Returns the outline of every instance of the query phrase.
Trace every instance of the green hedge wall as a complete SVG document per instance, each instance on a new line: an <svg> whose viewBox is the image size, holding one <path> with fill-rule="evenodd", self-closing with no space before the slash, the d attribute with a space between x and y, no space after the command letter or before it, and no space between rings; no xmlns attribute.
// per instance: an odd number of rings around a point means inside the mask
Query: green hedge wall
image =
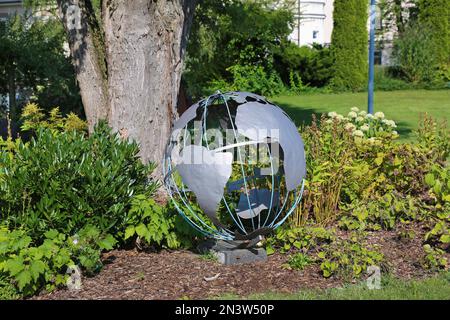
<svg viewBox="0 0 450 320"><path fill-rule="evenodd" d="M436 58L441 65L450 63L450 0L419 0L418 4L419 8L419 19L420 23L428 27L431 32L431 38L436 56Z"/></svg>
<svg viewBox="0 0 450 320"><path fill-rule="evenodd" d="M368 13L368 1L354 0L335 0L334 5L333 19L334 23L332 37L332 51L334 59L332 86L336 89L341 90L350 90L355 91L360 90L366 86L367 80L368 58L368 33L367 29Z"/></svg>

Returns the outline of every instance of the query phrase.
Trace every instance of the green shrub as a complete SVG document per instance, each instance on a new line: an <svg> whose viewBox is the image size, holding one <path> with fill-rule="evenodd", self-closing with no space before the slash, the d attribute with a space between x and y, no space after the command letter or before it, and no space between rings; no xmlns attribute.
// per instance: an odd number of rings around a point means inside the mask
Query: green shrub
<svg viewBox="0 0 450 320"><path fill-rule="evenodd" d="M276 63L275 56L284 45L289 42L290 26L293 21L293 13L281 4L275 7L266 2L262 3L254 1L232 0L227 0L219 2L215 0L203 0L198 3L196 9L187 50L186 66L183 77L186 84L188 93L196 99L203 95L211 94L211 89L226 91L224 84L245 85L245 89L265 87L265 82L275 80ZM238 78L240 73L245 77L247 71L255 84L243 83ZM247 67L243 70L243 66L252 66L255 70L251 70ZM269 94L263 90L258 93ZM261 75L264 79L258 79ZM220 81L221 86L216 85Z"/></svg>
<svg viewBox="0 0 450 320"><path fill-rule="evenodd" d="M343 239L324 246L317 255L318 261L324 277L328 278L333 275L346 279L359 278L368 267L373 265L380 266L384 258L383 254L378 252L375 250L366 246L360 238L354 236L350 239Z"/></svg>
<svg viewBox="0 0 450 320"><path fill-rule="evenodd" d="M287 263L283 265L284 268L292 270L303 270L306 266L310 265L313 261L308 255L301 253L297 253L295 254L290 256Z"/></svg>
<svg viewBox="0 0 450 320"><path fill-rule="evenodd" d="M445 121L438 122L426 114L424 114L419 124L419 128L416 133L418 145L426 154L426 156L432 163L436 162L439 164L444 165L450 155L450 131Z"/></svg>
<svg viewBox="0 0 450 320"><path fill-rule="evenodd" d="M47 118L42 109L36 103L29 103L24 108L21 115L21 119L23 123L21 127L22 131L28 131L28 130L36 132L40 128L47 128L57 132L69 131L74 130L81 132L85 132L87 129L87 125L86 121L81 120L78 116L73 113L69 113L65 118L61 115L59 107L53 108L49 113Z"/></svg>
<svg viewBox="0 0 450 320"><path fill-rule="evenodd" d="M0 275L0 301L3 300L16 300L20 298L20 295L18 294L16 289L9 279L5 277Z"/></svg>
<svg viewBox="0 0 450 320"><path fill-rule="evenodd" d="M12 228L23 227L34 240L39 240L48 229L55 229L65 234L72 235L88 224L96 226L103 232L114 233L123 228L124 218L131 205L131 197L135 194L150 194L157 185L147 178L154 166L142 164L138 157L138 144L120 140L117 134L112 134L106 124L100 123L90 137L76 131L56 132L49 129L40 128L29 143L19 142L14 152L0 152L0 217Z"/></svg>
<svg viewBox="0 0 450 320"><path fill-rule="evenodd" d="M234 65L226 69L231 73L232 77L231 83L228 83L224 80L215 80L209 83L208 92L213 92L217 90L226 91L236 90L237 91L248 91L267 96L274 96L284 91L285 87L278 74L273 71L269 73L262 66L242 65Z"/></svg>
<svg viewBox="0 0 450 320"><path fill-rule="evenodd" d="M280 62L276 67L284 82L288 84L288 76L293 72L298 73L301 77L304 84L311 87L324 87L328 85L332 75L330 71L332 67L333 61L330 49L316 44L311 47L307 46L298 47L296 44L290 43L278 53L276 60Z"/></svg>
<svg viewBox="0 0 450 320"><path fill-rule="evenodd" d="M266 246L267 254L273 254L277 250L283 253L289 252L292 250L299 250L308 251L317 247L323 244L330 243L335 240L335 234L333 230L328 230L322 227L317 227L305 226L303 227L287 227L278 229L274 235L267 239Z"/></svg>
<svg viewBox="0 0 450 320"><path fill-rule="evenodd" d="M434 248L428 244L424 244L423 248L425 252L425 256L422 263L425 268L435 270L448 270L449 266L449 263L447 258L445 255L445 251L439 248Z"/></svg>
<svg viewBox="0 0 450 320"><path fill-rule="evenodd" d="M379 66L375 66L374 81L375 86L375 90L387 91L402 90L413 89L414 87L412 84L407 82L392 75L389 69L385 67Z"/></svg>
<svg viewBox="0 0 450 320"><path fill-rule="evenodd" d="M419 20L422 25L427 27L429 31L430 48L430 52L435 58L439 65L445 65L449 66L450 60L450 2L446 0L419 0L417 5L418 5Z"/></svg>
<svg viewBox="0 0 450 320"><path fill-rule="evenodd" d="M24 231L20 229L10 231L4 227L0 227L0 279L5 279L6 283L12 284L17 295L30 296L43 289L50 291L67 284L68 276L66 272L69 267L78 265L90 274L101 268L100 254L102 250L111 250L116 242L112 236L103 234L96 228L92 226L86 226L76 236L68 237L54 230L47 231L43 236L44 240L41 245L34 245L31 237Z"/></svg>
<svg viewBox="0 0 450 320"><path fill-rule="evenodd" d="M366 201L355 201L348 205L344 212L347 212L340 218L339 225L343 230L379 230L381 229L390 230L394 228L398 222L406 223L418 219L422 213L422 209L420 204L415 198L408 196L404 198L394 193Z"/></svg>
<svg viewBox="0 0 450 320"><path fill-rule="evenodd" d="M401 75L405 80L414 84L421 84L432 87L438 85L443 86L441 75L441 65L437 56L431 29L427 25L416 23L411 23L406 29L404 33L398 38L394 42L393 61L395 65L399 70Z"/></svg>
<svg viewBox="0 0 450 320"><path fill-rule="evenodd" d="M332 42L331 47L334 61L333 64L333 78L331 81L331 86L338 90L360 90L367 85L367 63L368 49L367 43L368 35L367 31L368 5L368 1L352 0L338 0L334 2Z"/></svg>
<svg viewBox="0 0 450 320"><path fill-rule="evenodd" d="M195 231L183 218L168 207L163 207L159 205L152 199L145 195L138 195L133 198L131 208L127 216L125 223L126 227L124 236L124 240L135 239L140 246L152 246L158 248L165 248L176 249L181 247L188 248L192 246L193 239L198 235Z"/></svg>

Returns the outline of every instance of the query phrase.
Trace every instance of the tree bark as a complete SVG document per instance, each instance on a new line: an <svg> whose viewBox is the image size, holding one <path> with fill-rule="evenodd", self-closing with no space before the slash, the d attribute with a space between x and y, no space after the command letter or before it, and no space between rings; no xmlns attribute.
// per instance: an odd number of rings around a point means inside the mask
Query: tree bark
<svg viewBox="0 0 450 320"><path fill-rule="evenodd" d="M98 121L102 119L107 119L109 109L107 96L108 96L106 81L107 76L105 72L104 58L101 54L101 43L99 43L98 38L101 33L100 28L93 23L93 13L83 0L58 0L58 9L66 31L72 60L75 70L83 104L90 131L92 132L93 128Z"/></svg>
<svg viewBox="0 0 450 320"><path fill-rule="evenodd" d="M101 18L95 16L90 0L58 0L59 9L68 34L68 38L87 118L91 129L95 123L102 118L107 119L111 127L125 137L137 141L140 146L140 156L144 162L152 161L160 166L165 146L173 122L177 116L176 107L179 94L181 75L188 34L192 21L196 0L102 0ZM74 8L80 12L81 22L77 25L73 18Z"/></svg>
<svg viewBox="0 0 450 320"><path fill-rule="evenodd" d="M120 131L123 135L139 142L143 161L152 161L160 164L163 156L164 148L174 120L177 116L176 109L187 34L192 19L193 7L193 1L169 0L150 1L146 0L122 1L109 1L104 11L104 27L107 46L108 83L110 111L108 117L111 126Z"/></svg>

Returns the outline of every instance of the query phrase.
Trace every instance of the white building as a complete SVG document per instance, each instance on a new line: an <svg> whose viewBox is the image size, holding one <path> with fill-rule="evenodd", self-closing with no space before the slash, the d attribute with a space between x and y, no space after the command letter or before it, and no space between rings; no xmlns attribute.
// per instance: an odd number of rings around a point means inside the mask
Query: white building
<svg viewBox="0 0 450 320"><path fill-rule="evenodd" d="M306 45L310 46L315 43L327 46L331 43L331 39L333 28L333 6L334 0L318 0L314 1L302 0L295 0L294 15L294 28L289 38L293 42L300 46ZM376 59L376 63L385 65L390 63L390 58L392 50L392 42L395 36L395 32L384 25L383 49L375 51ZM379 11L377 11L377 29L381 28L382 24ZM369 31L370 26L370 22L368 20L367 27ZM368 0L360 0L363 1L370 1Z"/></svg>
<svg viewBox="0 0 450 320"><path fill-rule="evenodd" d="M330 43L333 26L333 0L319 0L315 1L297 0L294 9L294 20L295 24L293 32L290 36L290 40L300 46L307 45L311 45L314 43L325 45Z"/></svg>
<svg viewBox="0 0 450 320"><path fill-rule="evenodd" d="M22 14L26 11L25 10L22 5L22 1L20 0L0 0L0 20L6 19L11 15L16 14L14 13Z"/></svg>

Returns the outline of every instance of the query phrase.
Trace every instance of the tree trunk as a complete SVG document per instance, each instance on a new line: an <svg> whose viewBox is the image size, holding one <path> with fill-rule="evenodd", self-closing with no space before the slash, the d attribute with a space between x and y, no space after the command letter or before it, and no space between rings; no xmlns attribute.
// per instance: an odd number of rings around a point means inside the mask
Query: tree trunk
<svg viewBox="0 0 450 320"><path fill-rule="evenodd" d="M88 2L80 0L58 0L58 6L61 18L67 33L71 56L80 89L81 96L90 131L100 119L107 119L109 109L108 105L104 57L101 53L103 44L98 40L101 34L99 26L95 26L92 10Z"/></svg>
<svg viewBox="0 0 450 320"><path fill-rule="evenodd" d="M57 0L68 33L71 52L75 66L86 115L91 128L101 118L107 119L112 128L117 131L124 137L135 140L140 144L141 157L144 162L151 161L159 165L162 159L165 145L170 133L172 123L177 116L176 109L182 68L188 33L192 22L195 0L102 0L101 17L96 16L89 0ZM79 8L82 22L77 25L73 19L73 8Z"/></svg>
<svg viewBox="0 0 450 320"><path fill-rule="evenodd" d="M187 1L158 1L136 0L134 1L116 1L106 7L104 19L105 38L107 45L108 82L110 111L108 118L111 126L119 130L124 135L139 142L141 147L141 156L144 161L150 160L159 164L162 158L164 149L173 121L177 115L176 110L185 46L185 40L188 26L191 20L190 7L186 5Z"/></svg>

